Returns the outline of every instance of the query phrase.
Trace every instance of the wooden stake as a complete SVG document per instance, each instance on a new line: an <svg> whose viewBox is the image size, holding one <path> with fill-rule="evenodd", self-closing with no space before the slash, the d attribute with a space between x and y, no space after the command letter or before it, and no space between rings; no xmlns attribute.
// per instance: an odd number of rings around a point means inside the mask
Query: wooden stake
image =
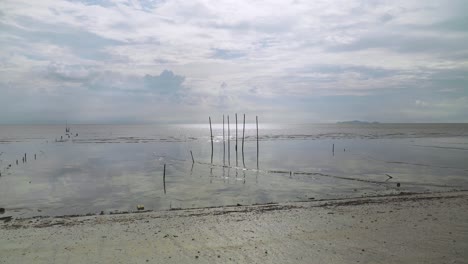
<svg viewBox="0 0 468 264"><path fill-rule="evenodd" d="M235 114L236 128L236 142L235 146L236 156L236 166L238 166L238 126L237 117L237 113Z"/></svg>
<svg viewBox="0 0 468 264"><path fill-rule="evenodd" d="M229 115L227 116L228 130L228 164L230 167L230 128Z"/></svg>
<svg viewBox="0 0 468 264"><path fill-rule="evenodd" d="M225 165L225 118L223 114L223 165Z"/></svg>
<svg viewBox="0 0 468 264"><path fill-rule="evenodd" d="M214 151L213 140L212 126L211 123L211 117L209 117L210 130L211 140L211 163L213 163L213 149Z"/></svg>
<svg viewBox="0 0 468 264"><path fill-rule="evenodd" d="M259 167L259 145L258 130L258 116L256 116L256 123L257 139L257 170Z"/></svg>
<svg viewBox="0 0 468 264"><path fill-rule="evenodd" d="M245 113L243 116L243 127L242 142L242 157L243 165L245 168L244 152L244 146L245 130Z"/></svg>
<svg viewBox="0 0 468 264"><path fill-rule="evenodd" d="M194 159L193 154L191 149L190 151L191 156L192 160L192 163L194 163Z"/></svg>
<svg viewBox="0 0 468 264"><path fill-rule="evenodd" d="M166 164L164 164L163 175L163 182L164 190L164 194L166 194L166 190L165 177L166 168Z"/></svg>

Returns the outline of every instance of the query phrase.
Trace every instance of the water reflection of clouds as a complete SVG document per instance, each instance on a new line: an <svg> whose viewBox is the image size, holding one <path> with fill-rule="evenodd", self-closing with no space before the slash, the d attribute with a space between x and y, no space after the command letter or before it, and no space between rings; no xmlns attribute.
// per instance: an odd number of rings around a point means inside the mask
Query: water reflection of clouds
<svg viewBox="0 0 468 264"><path fill-rule="evenodd" d="M135 204L144 204L146 209L162 209L261 203L294 201L311 198L334 198L411 191L441 190L443 185L468 187L466 152L444 148L426 149L413 144L430 144L438 146L453 145L451 140L435 140L427 139L333 140L292 140L262 141L260 147L260 172L223 167L223 147L221 143L215 145L214 166L209 165L211 147L205 141L101 144L40 144L32 143L10 144L2 150L2 159L8 159L32 149L38 154L41 149L46 155L40 155L38 159L13 168L12 174L0 178L0 205L7 208L19 208L17 214L27 215L44 214L58 215L120 210L135 210ZM256 145L251 143L245 144L245 161L247 169L256 169ZM287 171L321 172L315 175L264 172L275 169ZM167 193L163 193L162 166L167 163L166 185ZM231 164L235 164L235 151L231 144ZM192 164L189 150L193 150L196 162ZM335 156L331 152L332 143L336 145ZM385 174L391 174L393 178L388 183ZM398 190L395 185L397 181L403 184ZM330 177L326 175L342 176L350 179ZM431 166L417 166L413 164L427 164ZM460 138L457 143L468 143ZM240 153L238 166L242 166Z"/></svg>

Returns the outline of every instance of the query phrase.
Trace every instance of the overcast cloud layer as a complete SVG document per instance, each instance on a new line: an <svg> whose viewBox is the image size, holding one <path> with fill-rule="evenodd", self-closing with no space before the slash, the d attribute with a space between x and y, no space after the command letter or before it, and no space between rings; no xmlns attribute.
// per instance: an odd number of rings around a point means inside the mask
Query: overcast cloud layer
<svg viewBox="0 0 468 264"><path fill-rule="evenodd" d="M204 122L208 115L216 116L235 112L256 115L269 122L331 122L356 119L389 122L468 122L468 1L395 0L345 1L254 1L162 0L158 1L62 0L0 0L0 123L59 123L64 122L93 123Z"/></svg>

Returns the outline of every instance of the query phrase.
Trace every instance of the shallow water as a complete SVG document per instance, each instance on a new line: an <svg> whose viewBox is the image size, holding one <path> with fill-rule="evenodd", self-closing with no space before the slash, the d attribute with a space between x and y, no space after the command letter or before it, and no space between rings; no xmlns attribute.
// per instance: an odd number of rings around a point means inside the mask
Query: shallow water
<svg viewBox="0 0 468 264"><path fill-rule="evenodd" d="M4 207L8 215L21 216L78 214L135 210L137 204L143 204L146 209L156 210L182 208L295 201L367 196L403 192L420 192L467 189L468 184L468 126L463 124L400 124L350 125L317 124L295 125L270 125L260 124L258 168L255 124L247 124L243 161L242 156L242 124L238 125L238 150L236 163L235 138L235 125L231 125L230 149L226 140L223 145L222 124L214 124L214 144L213 161L211 165L211 146L208 125L145 125L123 126L95 125L72 125L70 138L64 134L64 126L0 126L0 207ZM166 168L165 193L163 179L163 164ZM195 164L191 160L190 149L194 154ZM26 152L27 160L24 164L22 158Z"/></svg>

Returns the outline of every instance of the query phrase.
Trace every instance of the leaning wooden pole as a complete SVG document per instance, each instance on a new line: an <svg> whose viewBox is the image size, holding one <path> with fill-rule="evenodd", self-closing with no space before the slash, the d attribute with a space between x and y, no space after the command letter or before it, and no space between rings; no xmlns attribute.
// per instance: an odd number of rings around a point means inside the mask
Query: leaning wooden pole
<svg viewBox="0 0 468 264"><path fill-rule="evenodd" d="M192 160L193 165L195 163L192 151L191 149L190 151L191 156Z"/></svg>
<svg viewBox="0 0 468 264"><path fill-rule="evenodd" d="M166 164L164 164L163 175L163 180L164 194L166 194L166 187L165 180L166 168Z"/></svg>
<svg viewBox="0 0 468 264"><path fill-rule="evenodd" d="M213 140L213 135L212 130L211 117L209 117L210 131L211 147L211 163L213 163L213 153L214 149Z"/></svg>
<svg viewBox="0 0 468 264"><path fill-rule="evenodd" d="M245 132L245 113L243 116L243 127L242 142L242 157L243 165L245 168L244 152L244 148Z"/></svg>
<svg viewBox="0 0 468 264"><path fill-rule="evenodd" d="M256 116L256 124L257 140L257 169L259 169L259 144L258 129L258 116Z"/></svg>

